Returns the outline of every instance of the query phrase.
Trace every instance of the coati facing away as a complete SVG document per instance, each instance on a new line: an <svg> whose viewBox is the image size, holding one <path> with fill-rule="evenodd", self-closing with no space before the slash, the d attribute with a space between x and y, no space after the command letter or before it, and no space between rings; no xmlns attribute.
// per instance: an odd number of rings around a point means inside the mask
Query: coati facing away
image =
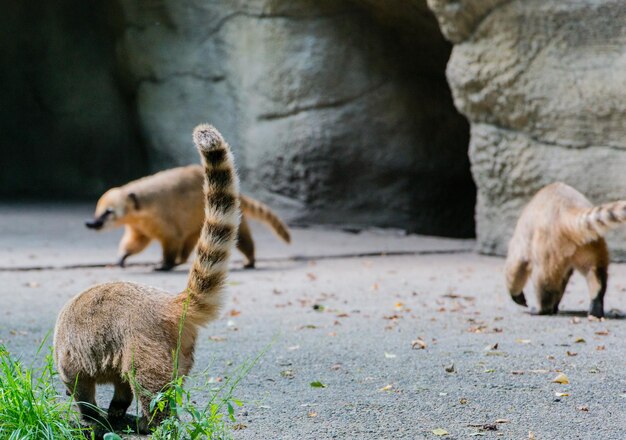
<svg viewBox="0 0 626 440"><path fill-rule="evenodd" d="M603 237L605 233L626 221L626 201L619 201L594 207L584 196L573 188L563 183L553 183L540 190L523 210L510 243L505 267L507 287L513 300L518 304L527 306L523 288L531 272L539 307L538 314L556 314L567 284L574 270L578 270L586 279L591 300L588 315L596 317L604 317L603 301L607 285L609 258L607 246Z"/></svg>
<svg viewBox="0 0 626 440"><path fill-rule="evenodd" d="M84 419L98 419L95 397L96 384L114 383L114 395L108 410L108 417L113 420L123 417L132 401L133 392L141 404L142 414L139 424L142 432L147 432L149 425L160 423L167 414L159 413L151 420L150 405L151 397L171 381L174 373L174 356L179 340L179 325L182 319L182 326L178 359L178 375L186 375L192 367L198 328L216 317L223 301L223 288L227 274L230 251L235 243L240 216L238 186L238 179L229 147L216 129L209 125L199 125L193 132L194 141L202 157L205 173L205 219L198 245L197 256L190 271L186 290L175 296L151 287L125 282L106 283L92 287L70 300L61 311L56 324L54 339L54 358L59 375L69 392L73 393Z"/></svg>
<svg viewBox="0 0 626 440"><path fill-rule="evenodd" d="M119 244L119 257L118 264L123 267L127 258L144 250L154 238L162 244L163 260L158 270L168 270L187 261L196 244L204 219L202 183L204 171L201 165L189 165L160 172L129 183L121 187L111 189L101 196L97 204L93 220L86 222L86 226L96 230L125 225L125 232ZM286 243L290 243L290 234L285 224L265 205L241 194L240 201L243 215L238 232L237 248L245 255L245 268L253 268L255 264L254 242L245 217L249 217L266 223Z"/></svg>

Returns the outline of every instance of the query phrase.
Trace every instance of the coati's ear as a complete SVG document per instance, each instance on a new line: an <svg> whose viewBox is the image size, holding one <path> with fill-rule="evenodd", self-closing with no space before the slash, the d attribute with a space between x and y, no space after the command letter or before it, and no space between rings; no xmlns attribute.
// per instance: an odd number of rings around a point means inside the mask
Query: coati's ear
<svg viewBox="0 0 626 440"><path fill-rule="evenodd" d="M131 203L132 201L133 206L135 210L139 210L140 208L140 206L139 201L137 196L134 192L130 192L127 197Z"/></svg>

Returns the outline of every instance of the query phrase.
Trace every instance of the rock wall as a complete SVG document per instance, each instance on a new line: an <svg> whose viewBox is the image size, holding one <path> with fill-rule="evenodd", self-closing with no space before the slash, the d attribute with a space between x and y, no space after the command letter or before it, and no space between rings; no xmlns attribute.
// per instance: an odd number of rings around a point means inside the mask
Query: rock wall
<svg viewBox="0 0 626 440"><path fill-rule="evenodd" d="M468 161L469 125L454 107L444 70L451 50L424 0L173 0L119 0L91 5L73 0L56 0L46 3L12 0L0 20L5 43L1 48L0 93L9 98L0 120L3 169L0 196L96 196L106 188L161 169L198 161L190 142L191 129L200 121L209 121L219 127L235 149L244 190L275 206L297 221L399 227L420 233L465 237L473 235L475 192Z"/></svg>
<svg viewBox="0 0 626 440"><path fill-rule="evenodd" d="M393 2L318 0L181 1L121 0L126 25L118 47L137 90L137 104L152 169L196 161L195 154L188 146L190 130L198 120L210 120L222 130L235 149L245 191L288 210L295 220L364 225L396 226L423 233L472 237L475 190L469 171L467 152L469 126L453 107L444 72L451 45L444 40L424 1Z"/></svg>
<svg viewBox="0 0 626 440"><path fill-rule="evenodd" d="M480 250L486 253L504 254L516 220L523 206L534 193L544 185L554 181L563 181L575 187L597 203L626 197L626 24L626 9L622 0L581 0L573 1L551 0L490 0L482 2L467 0L428 0L446 37L455 43L447 69L447 75L457 107L471 122L470 160L478 192L476 212L477 234ZM626 255L626 234L622 232L610 236L611 245L621 259Z"/></svg>

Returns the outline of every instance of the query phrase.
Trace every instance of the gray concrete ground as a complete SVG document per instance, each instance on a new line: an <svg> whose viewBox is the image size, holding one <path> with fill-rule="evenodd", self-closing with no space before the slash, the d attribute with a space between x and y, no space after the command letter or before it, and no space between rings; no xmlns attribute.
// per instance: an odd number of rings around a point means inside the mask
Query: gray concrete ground
<svg viewBox="0 0 626 440"><path fill-rule="evenodd" d="M583 315L588 300L583 278L574 276L560 308L568 312L556 317L531 317L508 298L502 285L502 260L472 253L474 242L403 235L393 231L342 232L313 228L293 230L294 245L284 246L262 227L256 227L258 270L242 271L240 257L236 252L229 286L230 300L223 317L203 330L197 349L196 375L209 366L208 374L217 379L232 373L233 368L271 345L238 388L235 395L247 403L238 415L239 429L234 432L236 439L436 439L433 430L444 429L450 438L479 438L538 439L626 439L626 324L618 311L626 310L626 265L611 266L606 306L618 318L589 323ZM94 283L120 279L145 283L176 292L185 286L187 266L166 274L152 272L149 263L158 261L159 249L154 245L127 269L97 266L114 261L119 231L99 234L85 230L81 221L90 214L91 206L4 205L0 209L0 339L13 354L32 359L40 341L53 327L58 310L69 298ZM551 382L562 371L571 383L564 385ZM100 391L100 405L108 404L110 389ZM310 387L315 380L324 383L325 388ZM196 391L199 402L207 398L203 392Z"/></svg>

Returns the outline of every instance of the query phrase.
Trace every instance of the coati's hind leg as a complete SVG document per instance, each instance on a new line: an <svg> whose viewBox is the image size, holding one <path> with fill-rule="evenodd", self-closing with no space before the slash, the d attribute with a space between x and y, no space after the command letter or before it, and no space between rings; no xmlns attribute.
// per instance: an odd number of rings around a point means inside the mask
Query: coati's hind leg
<svg viewBox="0 0 626 440"><path fill-rule="evenodd" d="M137 369L136 376L133 381L133 389L136 397L140 404L142 416L138 420L138 430L140 434L150 434L150 427L157 426L169 416L170 410L167 404L162 411L157 410L151 414L150 405L154 397L172 379L171 374L167 372L167 368L159 368L163 365L155 365L153 369L146 371ZM169 359L165 357L162 359Z"/></svg>
<svg viewBox="0 0 626 440"><path fill-rule="evenodd" d="M109 420L118 420L124 418L125 415L133 400L133 393L130 384L121 380L114 384L114 394L108 409L108 416Z"/></svg>
<svg viewBox="0 0 626 440"><path fill-rule="evenodd" d="M604 317L604 298L607 286L608 276L608 272L607 267L592 267L584 274L586 279L589 291L590 297L589 315L599 318Z"/></svg>
<svg viewBox="0 0 626 440"><path fill-rule="evenodd" d="M104 422L102 414L97 406L95 397L96 395L96 381L92 378L83 376L78 378L75 383L66 383L66 386L70 395L72 395L77 404L83 420L91 424Z"/></svg>
<svg viewBox="0 0 626 440"><path fill-rule="evenodd" d="M506 283L511 297L515 303L527 307L527 305L523 290L530 274L530 266L528 261L511 259L507 261L505 268Z"/></svg>
<svg viewBox="0 0 626 440"><path fill-rule="evenodd" d="M177 260L177 264L181 264L185 263L188 259L191 253L194 249L200 236L200 232L189 235L186 239L184 243L179 257Z"/></svg>
<svg viewBox="0 0 626 440"><path fill-rule="evenodd" d="M155 268L155 270L162 271L168 271L177 265L177 260L182 251L183 245L181 241L176 238L171 238L166 240L165 239L161 241L162 246L163 250L163 259L160 265Z"/></svg>
<svg viewBox="0 0 626 440"><path fill-rule="evenodd" d="M237 248L244 255L246 262L245 260L244 268L249 269L255 267L255 254L254 241L252 237L251 231L245 217L242 217L240 223L238 234Z"/></svg>
<svg viewBox="0 0 626 440"><path fill-rule="evenodd" d="M149 237L141 233L131 226L125 226L125 232L118 246L118 259L117 263L120 267L124 267L126 259L130 256L138 253L144 250L149 244L151 240Z"/></svg>

